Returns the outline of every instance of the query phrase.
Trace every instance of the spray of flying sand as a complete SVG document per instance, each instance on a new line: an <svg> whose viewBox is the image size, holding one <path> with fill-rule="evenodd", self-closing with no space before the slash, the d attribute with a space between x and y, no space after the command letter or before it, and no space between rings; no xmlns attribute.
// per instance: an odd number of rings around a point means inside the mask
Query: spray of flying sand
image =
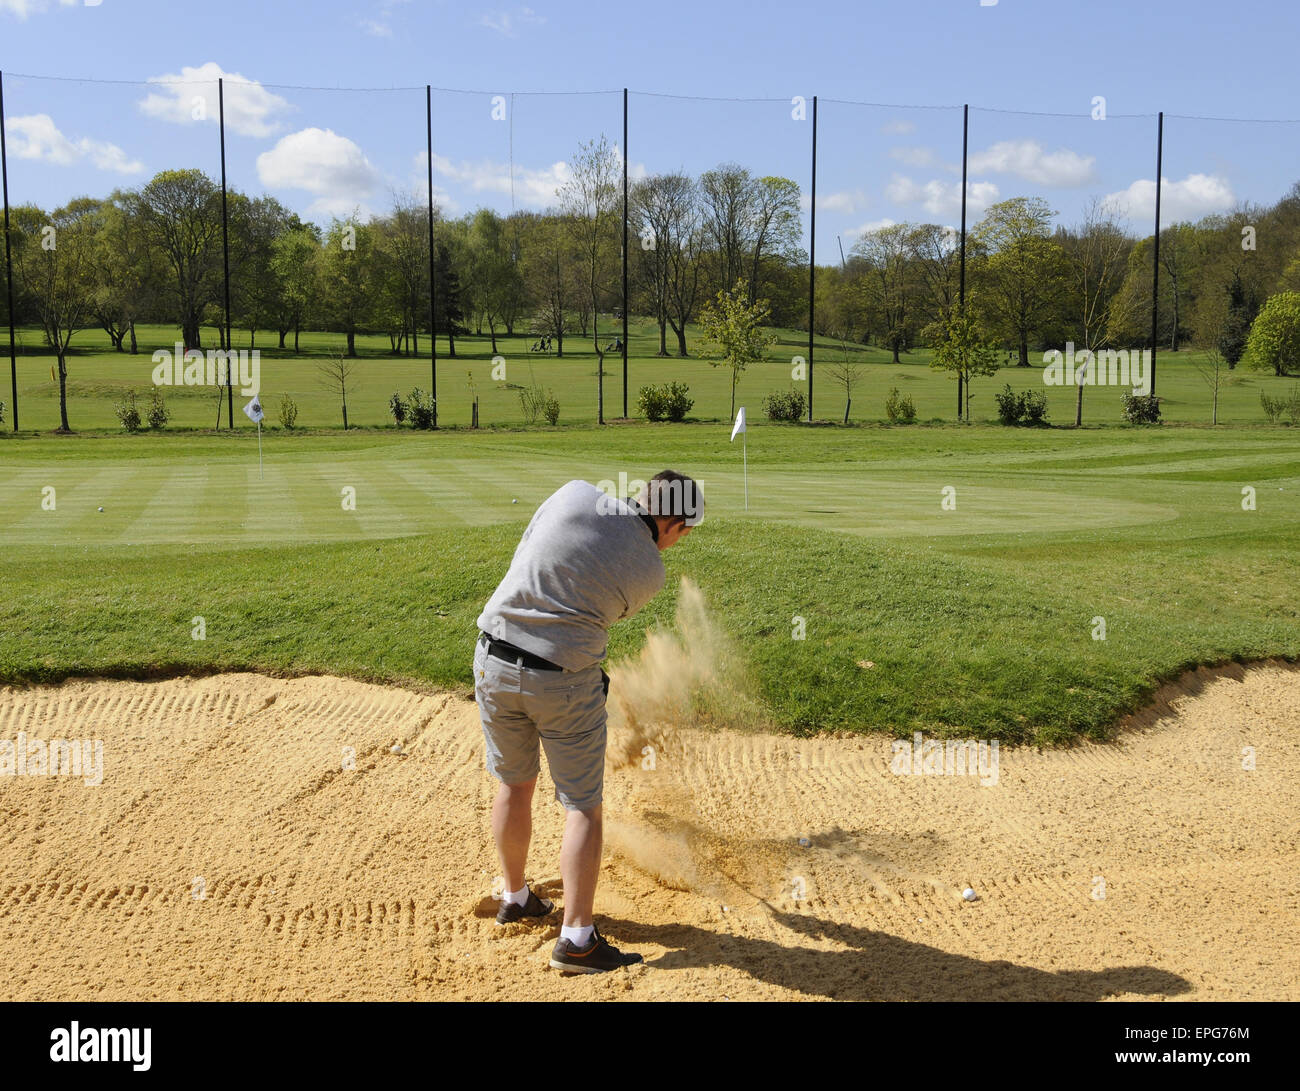
<svg viewBox="0 0 1300 1091"><path fill-rule="evenodd" d="M639 655L613 664L608 705L610 765L616 769L642 763L644 747L671 747L683 728L723 727L740 730L761 729L769 725L761 704L755 697L736 647L711 613L699 587L683 576L672 628L651 631Z"/></svg>
<svg viewBox="0 0 1300 1091"><path fill-rule="evenodd" d="M706 831L696 818L690 794L682 783L695 753L689 741L692 731L715 728L752 731L766 729L770 723L751 685L738 650L712 614L698 586L683 577L672 627L651 631L639 655L612 665L608 709L609 727L607 760L610 771L635 777L634 789L625 813L605 818L610 845L630 862L672 889L717 893L724 884L715 864L724 849L720 839Z"/></svg>

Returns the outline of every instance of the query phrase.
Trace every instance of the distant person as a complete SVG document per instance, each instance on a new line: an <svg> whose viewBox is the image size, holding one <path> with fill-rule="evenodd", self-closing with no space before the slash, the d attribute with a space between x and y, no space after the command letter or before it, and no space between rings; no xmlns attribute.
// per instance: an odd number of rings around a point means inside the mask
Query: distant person
<svg viewBox="0 0 1300 1091"><path fill-rule="evenodd" d="M664 470L650 480L635 499L621 500L582 480L570 481L541 504L526 528L506 574L477 619L480 632L473 663L476 700L480 711L488 770L501 782L492 809L492 828L506 886L497 917L498 925L550 915L555 905L531 891L524 877L531 832L533 794L539 771L539 748L544 749L556 796L567 812L560 857L564 899L563 922L549 965L566 972L597 973L643 961L641 955L621 952L602 937L592 915L601 859L608 680L600 664L606 653L610 625L635 614L657 594L667 579L661 553L685 537L702 519L704 501L695 481L679 473Z"/></svg>

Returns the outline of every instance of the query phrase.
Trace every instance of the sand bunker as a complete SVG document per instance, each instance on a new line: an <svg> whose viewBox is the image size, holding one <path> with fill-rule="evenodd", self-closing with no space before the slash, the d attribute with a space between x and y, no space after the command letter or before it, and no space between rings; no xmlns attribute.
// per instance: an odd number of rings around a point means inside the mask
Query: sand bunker
<svg viewBox="0 0 1300 1091"><path fill-rule="evenodd" d="M607 782L607 853L596 910L608 936L643 953L647 964L602 977L564 978L546 967L559 924L494 926L496 871L488 818L494 784L482 768L482 740L473 702L317 676L286 681L247 673L149 683L77 681L53 688L0 689L0 740L102 739L103 784L61 771L0 775L0 998L21 1000L128 999L1300 999L1296 794L1300 778L1300 672L1280 664L1191 674L1114 744L1061 751L1000 750L996 785L968 775L898 775L890 739L815 739L619 722ZM557 897L561 814L544 771L537 796L530 876L537 890Z"/></svg>

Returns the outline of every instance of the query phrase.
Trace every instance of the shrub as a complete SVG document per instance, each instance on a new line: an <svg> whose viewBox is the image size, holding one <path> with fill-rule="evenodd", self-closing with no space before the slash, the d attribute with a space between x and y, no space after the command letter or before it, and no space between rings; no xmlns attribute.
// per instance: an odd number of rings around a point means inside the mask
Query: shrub
<svg viewBox="0 0 1300 1091"><path fill-rule="evenodd" d="M1290 418L1291 424L1300 423L1300 386L1294 386L1288 395L1271 398L1261 390L1261 403L1270 423L1278 423L1284 414Z"/></svg>
<svg viewBox="0 0 1300 1091"><path fill-rule="evenodd" d="M529 386L519 388L518 394L524 418L527 424L535 424L545 409L547 398L547 391L533 381Z"/></svg>
<svg viewBox="0 0 1300 1091"><path fill-rule="evenodd" d="M1154 395L1136 395L1125 392L1122 399L1123 405L1122 411L1125 420L1135 424L1160 423L1159 399Z"/></svg>
<svg viewBox="0 0 1300 1091"><path fill-rule="evenodd" d="M908 424L913 423L916 419L916 412L914 404L910 396L901 396L897 387L891 389L885 403L886 414L890 422Z"/></svg>
<svg viewBox="0 0 1300 1091"><path fill-rule="evenodd" d="M1003 425L1014 425L1019 423L1024 414L1023 402L1020 396L1013 392L1009 384L1005 384L1003 392L994 394L1000 420Z"/></svg>
<svg viewBox="0 0 1300 1091"><path fill-rule="evenodd" d="M679 422L683 420L686 414L694 405L693 399L688 396L689 392L688 385L674 381L666 385L665 390L664 402L667 415L670 421Z"/></svg>
<svg viewBox="0 0 1300 1091"><path fill-rule="evenodd" d="M115 405L115 413L125 430L130 433L138 432L141 427L141 417L136 405L136 395L134 391L129 391L125 400Z"/></svg>
<svg viewBox="0 0 1300 1091"><path fill-rule="evenodd" d="M394 392L390 398L388 405L389 411L394 420L396 426L400 428L405 422L409 414L409 408L407 403L402 398L399 392Z"/></svg>
<svg viewBox="0 0 1300 1091"><path fill-rule="evenodd" d="M643 386L639 391L637 403L638 411L650 421L662 421L667 415L664 399L663 387L659 385Z"/></svg>
<svg viewBox="0 0 1300 1091"><path fill-rule="evenodd" d="M553 392L548 390L547 395L543 409L543 414L550 425L556 425L560 414L560 405Z"/></svg>
<svg viewBox="0 0 1300 1091"><path fill-rule="evenodd" d="M794 422L800 420L806 412L806 399L802 392L792 388L791 390L774 392L764 397L763 408L769 420Z"/></svg>
<svg viewBox="0 0 1300 1091"><path fill-rule="evenodd" d="M1045 391L1031 389L1024 392L1021 397L1026 425L1036 425L1046 423L1048 408L1047 396Z"/></svg>
<svg viewBox="0 0 1300 1091"><path fill-rule="evenodd" d="M281 426L287 430L295 429L298 409L295 401L289 395L284 395L281 399L278 411L278 418Z"/></svg>
<svg viewBox="0 0 1300 1091"><path fill-rule="evenodd" d="M169 419L169 414L166 408L164 399L159 388L155 386L151 392L151 403L147 415L147 421L150 428L156 430L163 428Z"/></svg>
<svg viewBox="0 0 1300 1091"><path fill-rule="evenodd" d="M412 428L426 430L433 428L434 400L419 388L415 388L411 391L407 408Z"/></svg>
<svg viewBox="0 0 1300 1091"><path fill-rule="evenodd" d="M638 397L638 410L651 421L660 421L665 419L675 422L680 422L695 403L689 396L688 385L674 381L670 383L652 385L641 388Z"/></svg>
<svg viewBox="0 0 1300 1091"><path fill-rule="evenodd" d="M1038 390L1030 389L1017 394L1006 383L1003 392L994 395L1000 420L1003 425L1037 425L1045 423L1048 409L1046 392Z"/></svg>

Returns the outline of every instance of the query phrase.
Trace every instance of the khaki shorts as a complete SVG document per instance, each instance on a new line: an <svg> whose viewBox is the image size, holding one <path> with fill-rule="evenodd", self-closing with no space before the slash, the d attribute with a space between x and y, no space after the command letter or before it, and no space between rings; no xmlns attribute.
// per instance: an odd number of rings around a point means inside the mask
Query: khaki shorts
<svg viewBox="0 0 1300 1091"><path fill-rule="evenodd" d="M505 784L525 783L536 778L540 770L539 747L544 749L557 798L567 810L590 811L602 802L606 744L605 674L598 665L579 671L556 671L528 668L490 656L481 642L476 644L474 659L475 692L485 739L487 769Z"/></svg>

